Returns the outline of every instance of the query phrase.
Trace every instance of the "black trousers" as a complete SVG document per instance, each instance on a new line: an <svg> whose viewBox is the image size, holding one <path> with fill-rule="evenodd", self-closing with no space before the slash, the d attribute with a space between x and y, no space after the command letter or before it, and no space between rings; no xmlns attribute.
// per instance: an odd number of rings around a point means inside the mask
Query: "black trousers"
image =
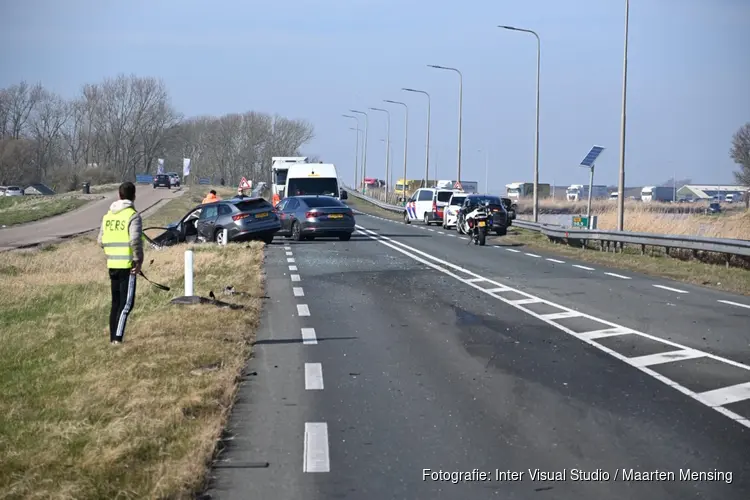
<svg viewBox="0 0 750 500"><path fill-rule="evenodd" d="M134 305L136 286L136 276L130 273L130 269L109 269L109 273L111 282L111 294L110 329L110 340L123 342L124 337L124 333L127 320L130 312Z"/></svg>

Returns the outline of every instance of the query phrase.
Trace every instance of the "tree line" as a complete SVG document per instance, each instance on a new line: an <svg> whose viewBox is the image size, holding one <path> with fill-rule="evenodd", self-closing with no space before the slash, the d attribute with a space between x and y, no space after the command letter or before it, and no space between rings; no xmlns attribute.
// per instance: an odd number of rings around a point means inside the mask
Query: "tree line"
<svg viewBox="0 0 750 500"><path fill-rule="evenodd" d="M300 156L300 149L314 137L313 126L308 122L250 111L219 116L185 117L172 106L168 91L161 80L149 77L119 75L96 84L85 84L73 99L67 99L46 89L40 84L30 84L24 81L0 90L0 185L27 185L41 181L59 192L77 189L84 180L95 184L133 180L137 174L157 172L159 158L165 159L165 170L182 173L182 158L191 158L191 178L206 177L216 182L224 178L228 184L236 183L243 176L256 180L270 182L271 156Z"/></svg>

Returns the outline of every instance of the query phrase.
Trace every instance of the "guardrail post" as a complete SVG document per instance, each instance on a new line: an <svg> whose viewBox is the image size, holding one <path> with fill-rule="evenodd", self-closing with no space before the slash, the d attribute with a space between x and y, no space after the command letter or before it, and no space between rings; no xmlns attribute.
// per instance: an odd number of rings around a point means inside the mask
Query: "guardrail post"
<svg viewBox="0 0 750 500"><path fill-rule="evenodd" d="M189 297L193 296L193 250L185 250L185 296Z"/></svg>
<svg viewBox="0 0 750 500"><path fill-rule="evenodd" d="M646 246L645 244L641 244L641 255L645 255L645 250Z"/></svg>

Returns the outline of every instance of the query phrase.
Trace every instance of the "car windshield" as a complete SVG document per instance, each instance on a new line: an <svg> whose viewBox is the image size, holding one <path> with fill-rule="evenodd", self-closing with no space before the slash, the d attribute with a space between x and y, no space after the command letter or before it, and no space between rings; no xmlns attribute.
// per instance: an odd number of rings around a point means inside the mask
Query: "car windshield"
<svg viewBox="0 0 750 500"><path fill-rule="evenodd" d="M235 203L235 206L242 212L266 209L270 210L273 208L270 203L263 199L257 199L253 200L248 200Z"/></svg>
<svg viewBox="0 0 750 500"><path fill-rule="evenodd" d="M438 191L437 196L437 201L442 202L448 202L453 195L453 191Z"/></svg>
<svg viewBox="0 0 750 500"><path fill-rule="evenodd" d="M455 196L451 199L450 204L452 206L457 206L463 204L465 197L457 197Z"/></svg>
<svg viewBox="0 0 750 500"><path fill-rule="evenodd" d="M334 198L324 196L324 197L311 198L307 198L303 200L306 205L311 208L328 207L342 207L343 203L338 200Z"/></svg>
<svg viewBox="0 0 750 500"><path fill-rule="evenodd" d="M315 195L338 196L338 184L336 178L293 178L288 180L289 187L287 195L291 196L308 195Z"/></svg>

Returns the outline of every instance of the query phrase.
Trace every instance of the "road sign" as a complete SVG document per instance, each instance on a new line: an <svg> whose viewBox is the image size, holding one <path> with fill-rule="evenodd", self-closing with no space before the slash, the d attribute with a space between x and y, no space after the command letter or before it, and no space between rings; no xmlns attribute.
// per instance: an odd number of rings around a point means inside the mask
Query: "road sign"
<svg viewBox="0 0 750 500"><path fill-rule="evenodd" d="M586 167L591 168L594 164L598 157L602 152L605 148L598 146L593 146L592 148L583 160L580 165Z"/></svg>
<svg viewBox="0 0 750 500"><path fill-rule="evenodd" d="M246 189L252 189L250 184L245 177L242 177L241 182L240 180L239 188Z"/></svg>
<svg viewBox="0 0 750 500"><path fill-rule="evenodd" d="M463 188L460 182L461 181L457 181L454 185L454 189L463 190Z"/></svg>
<svg viewBox="0 0 750 500"><path fill-rule="evenodd" d="M598 217L596 216L576 215L571 217L572 221L571 225L573 228L586 229L590 229L594 230L598 228L597 227Z"/></svg>

